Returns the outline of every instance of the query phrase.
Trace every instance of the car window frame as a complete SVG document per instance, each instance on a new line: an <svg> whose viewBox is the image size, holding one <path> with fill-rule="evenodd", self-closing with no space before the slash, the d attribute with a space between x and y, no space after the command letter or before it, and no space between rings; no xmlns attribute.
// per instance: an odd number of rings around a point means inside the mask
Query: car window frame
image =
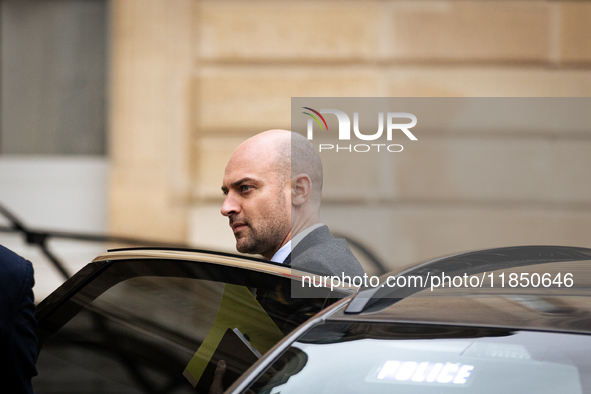
<svg viewBox="0 0 591 394"><path fill-rule="evenodd" d="M38 340L37 355L41 352L45 341L100 295L119 283L129 279L143 276L182 277L209 280L228 283L227 277L238 278L233 284L255 287L268 287L272 282L301 281L303 276L311 274L315 276L320 274L296 270L289 267L259 259L219 252L190 251L175 249L139 249L133 248L113 251L100 255L71 278L38 305L36 316L38 322L36 332ZM345 297L355 292L356 288L339 287L327 293L326 299L332 298L337 299ZM325 287L316 290L321 292L329 290Z"/></svg>

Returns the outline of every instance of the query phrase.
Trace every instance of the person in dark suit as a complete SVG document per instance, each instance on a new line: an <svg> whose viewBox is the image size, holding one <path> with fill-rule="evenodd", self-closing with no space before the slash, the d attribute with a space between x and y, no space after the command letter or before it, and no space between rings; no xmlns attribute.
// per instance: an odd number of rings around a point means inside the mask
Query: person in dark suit
<svg viewBox="0 0 591 394"><path fill-rule="evenodd" d="M0 245L0 392L13 394L28 393L33 393L31 378L37 374L35 365L37 340L34 331L36 326L34 297L32 289L34 284L33 268L31 263L4 247Z"/></svg>
<svg viewBox="0 0 591 394"><path fill-rule="evenodd" d="M236 240L236 249L241 253L258 254L271 261L288 265L294 268L330 276L364 276L364 271L344 240L334 238L326 225L321 223L319 213L321 200L323 177L321 160L313 145L301 135L284 130L269 130L246 140L234 151L225 168L222 188L225 198L221 211L228 219ZM289 289L278 289L257 293L257 299L265 309L271 312L270 316L286 335L303 321L289 320L289 315L304 318L317 312L322 308L324 299L304 301L290 298ZM222 381L225 371L225 361L219 360L209 394L223 393Z"/></svg>
<svg viewBox="0 0 591 394"><path fill-rule="evenodd" d="M221 210L222 215L227 216L236 240L236 247L239 252L259 254L271 261L286 264L292 267L327 275L363 276L365 272L344 241L335 239L327 227L321 223L319 214L321 201L323 177L321 160L313 145L304 136L284 130L269 130L247 140L234 151L225 169L222 190L226 197Z"/></svg>

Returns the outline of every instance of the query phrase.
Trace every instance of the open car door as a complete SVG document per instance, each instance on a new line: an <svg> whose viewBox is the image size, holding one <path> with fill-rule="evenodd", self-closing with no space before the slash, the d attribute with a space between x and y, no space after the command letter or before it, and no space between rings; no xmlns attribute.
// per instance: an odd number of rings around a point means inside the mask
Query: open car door
<svg viewBox="0 0 591 394"><path fill-rule="evenodd" d="M304 321L340 298L352 293L355 289L315 287L313 297L291 297L292 286L302 287L302 277L311 275L281 265L229 254L165 249L126 249L109 252L98 257L38 305L38 376L32 380L36 394L133 393L208 393L217 358L226 361L225 388L265 352Z"/></svg>

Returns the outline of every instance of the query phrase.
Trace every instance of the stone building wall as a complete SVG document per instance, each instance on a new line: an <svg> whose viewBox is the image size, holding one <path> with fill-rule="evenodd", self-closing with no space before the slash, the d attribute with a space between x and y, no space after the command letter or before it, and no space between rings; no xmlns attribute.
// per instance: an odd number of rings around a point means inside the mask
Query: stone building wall
<svg viewBox="0 0 591 394"><path fill-rule="evenodd" d="M579 1L402 1L368 0L339 1L227 0L112 0L110 4L110 29L109 148L112 164L110 190L110 232L118 234L190 243L199 247L233 250L233 236L220 212L222 171L232 150L245 138L269 128L290 128L290 98L297 96L377 97L585 97L591 95L591 3ZM430 136L421 155L404 158L404 164L421 176L422 182L402 182L389 204L381 205L349 197L346 192L326 190L323 219L338 231L358 238L377 252L391 267L469 249L522 244L563 244L591 247L591 131L575 135L555 133L497 133ZM363 221L389 220L387 231L356 233L342 218L348 215ZM501 156L502 167L487 168L486 159ZM362 175L351 174L351 184Z"/></svg>

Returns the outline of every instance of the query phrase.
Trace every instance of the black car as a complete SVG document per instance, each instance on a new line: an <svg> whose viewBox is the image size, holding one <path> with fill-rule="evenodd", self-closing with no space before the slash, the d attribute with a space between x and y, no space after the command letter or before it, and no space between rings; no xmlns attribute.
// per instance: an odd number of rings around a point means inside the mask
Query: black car
<svg viewBox="0 0 591 394"><path fill-rule="evenodd" d="M254 259L224 254L168 250L123 250L101 255L38 306L39 376L33 380L36 393L161 393L208 392L210 382L205 377L224 342L233 350L220 357L229 361L225 386L229 393L456 393L591 393L591 322L590 271L591 249L567 247L534 246L506 248L460 254L390 273L355 295L352 287L328 288L316 287L314 297L294 298L289 290L302 287L306 273ZM249 345L253 353L263 353L261 359L249 358Z"/></svg>
<svg viewBox="0 0 591 394"><path fill-rule="evenodd" d="M33 379L35 393L169 393L208 392L203 370L227 327L238 330L246 343L254 347L257 352L264 353L302 323L335 301L353 293L354 287L316 288L310 298L295 298L291 296L291 287L300 285L303 276L315 278L312 274L290 269L283 265L232 254L168 249L128 249L112 251L99 256L39 304L37 311L38 361L38 376ZM257 359L241 359L238 355L234 371L229 366L225 381L227 386ZM236 355L226 355L228 360Z"/></svg>

